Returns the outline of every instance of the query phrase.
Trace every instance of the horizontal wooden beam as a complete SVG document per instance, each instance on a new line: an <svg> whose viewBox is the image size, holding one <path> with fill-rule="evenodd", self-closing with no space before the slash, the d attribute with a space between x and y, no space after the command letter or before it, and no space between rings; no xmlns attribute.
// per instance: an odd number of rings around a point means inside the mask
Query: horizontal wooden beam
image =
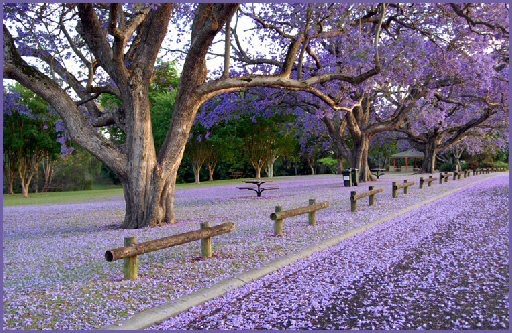
<svg viewBox="0 0 512 333"><path fill-rule="evenodd" d="M167 237L128 246L118 248L111 250L105 252L105 257L107 261L113 261L146 253L155 251L198 240L216 236L231 232L235 229L234 223L228 222L222 224L202 229L179 234Z"/></svg>
<svg viewBox="0 0 512 333"><path fill-rule="evenodd" d="M330 203L328 202L321 202L323 203L318 203L313 205L309 205L309 206L297 208L285 211L277 212L271 214L270 217L273 220L279 220L290 217L312 212L321 209L329 207Z"/></svg>
<svg viewBox="0 0 512 333"><path fill-rule="evenodd" d="M370 191L358 194L353 196L353 199L356 200L373 195L380 193L384 191L384 189L380 188L379 189L375 189Z"/></svg>
<svg viewBox="0 0 512 333"><path fill-rule="evenodd" d="M403 183L398 183L393 186L397 189L404 188L411 186L415 184L415 182L405 182Z"/></svg>

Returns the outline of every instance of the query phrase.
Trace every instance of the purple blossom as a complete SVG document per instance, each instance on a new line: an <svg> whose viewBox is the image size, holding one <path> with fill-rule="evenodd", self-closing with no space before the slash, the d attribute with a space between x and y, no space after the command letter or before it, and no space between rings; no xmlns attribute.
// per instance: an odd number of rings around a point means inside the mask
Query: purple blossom
<svg viewBox="0 0 512 333"><path fill-rule="evenodd" d="M265 192L261 199L232 185L179 189L176 194L177 225L137 230L119 230L125 207L122 196L88 203L15 207L4 207L4 327L8 329L95 329L131 316L136 312L169 302L200 289L374 221L377 219L442 193L489 178L483 189L507 183L507 176L496 177L493 174L472 177L423 189L411 189L412 195L401 195L399 200L391 198L391 181L401 181L402 177L389 175L380 178L374 185L385 189L385 193L377 196L377 206L370 207L362 203L355 214L350 212L349 191L355 188L343 187L341 177L332 175L287 177L275 181L279 191ZM122 262L107 263L103 258L104 250L121 246L124 236L137 236L142 241L197 229L200 222L208 221L214 225L225 221L235 222L236 230L230 234L216 237L213 242L216 257L211 260L195 260L201 254L196 242L140 256L139 281L122 281ZM317 227L307 227L307 216L286 219L284 237L272 237L272 221L268 218L277 203L288 209L307 203L309 198L331 202L331 208L317 212ZM234 327L244 326L248 319L264 328L274 328L272 316L277 316L280 306L275 299L267 302L263 306L276 310L267 316L260 313L262 304L253 309L246 306L243 320L234 313L234 317L224 318L225 324ZM397 243L400 237L388 241L389 250L374 255L362 249L348 257L356 259L370 269L375 264L382 269L393 263L378 259L382 256L402 259L408 246ZM299 313L301 308L323 309L331 294L343 284L336 284L336 288L328 287L333 274L321 274L319 278L326 280L317 286L310 284L317 297L308 298L308 303L301 307L294 307L291 301L282 308ZM434 229L425 227L424 231L420 226L432 224L437 219L411 214L417 226L410 230L415 230L414 245ZM501 190L492 195L493 200L481 201L506 205L507 197ZM290 317L289 327L304 327L305 319ZM347 284L357 276L364 277L354 268L353 273L343 274ZM408 235L409 222L402 225L397 220L397 231ZM452 202L466 203L464 191L453 197ZM495 216L497 210L481 209L482 216ZM373 245L371 236L359 238L364 246ZM304 284L290 285L290 292L298 288L305 288ZM406 178L417 182L420 174ZM259 284L250 285L252 291L260 288ZM289 271L275 272L277 278ZM373 311L385 311L373 304ZM501 251L494 254L497 264ZM456 205L457 210L471 205ZM498 328L501 317L494 319ZM437 209L447 211L443 204ZM346 270L354 267L347 262ZM309 299L313 298L317 303L309 303ZM489 245L502 243L489 241ZM352 241L350 248L357 249ZM315 264L308 271L315 270Z"/></svg>

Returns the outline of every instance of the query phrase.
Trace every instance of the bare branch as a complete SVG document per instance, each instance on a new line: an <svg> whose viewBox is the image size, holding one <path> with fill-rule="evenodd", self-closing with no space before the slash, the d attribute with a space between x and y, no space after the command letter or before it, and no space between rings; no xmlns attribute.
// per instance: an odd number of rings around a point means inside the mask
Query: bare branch
<svg viewBox="0 0 512 333"><path fill-rule="evenodd" d="M230 48L231 46L231 17L229 17L226 22L225 27L225 41L224 62L224 69L223 73L222 78L229 78L230 58L231 52Z"/></svg>

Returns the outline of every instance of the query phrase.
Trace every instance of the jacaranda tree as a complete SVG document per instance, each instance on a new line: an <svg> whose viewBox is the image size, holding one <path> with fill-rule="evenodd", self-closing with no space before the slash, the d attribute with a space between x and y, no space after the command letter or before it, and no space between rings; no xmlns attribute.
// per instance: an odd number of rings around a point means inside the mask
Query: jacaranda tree
<svg viewBox="0 0 512 333"><path fill-rule="evenodd" d="M324 70L308 76L291 77L293 69L304 66L303 55L313 44L320 44L323 39L336 38L344 29L347 23L359 22L346 5L318 5L319 10L315 12L315 5L265 5L258 9L261 15L249 15L258 25L271 27L272 33L261 33L260 37L268 41L275 41L275 24L281 24L280 32L288 38L267 50L277 62L271 70L262 71L256 66L248 73L232 75L230 69L230 50L231 38L226 37L224 69L222 75L209 81L206 57L214 40L239 8L238 4L202 4L178 8L175 4L135 5L114 3L110 4L25 4L4 6L4 77L16 80L45 99L62 118L72 139L97 157L116 173L123 184L126 204L126 214L122 227L127 228L138 228L176 222L173 208L176 176L196 113L204 102L220 94L261 86L307 91L317 96L337 110L344 108L318 89L316 85L335 80L351 82L358 82L380 70L378 52L367 60L368 65L362 72ZM157 57L165 38L172 39L178 32L168 30L170 20L179 21L181 26L186 25L190 35L183 62L182 74L170 127L163 144L157 155L153 142L148 91ZM94 101L102 92L118 95L123 105L112 112L103 112ZM377 50L381 23L384 12L382 8L371 13L361 24L372 24L375 28L371 38L376 42L371 46ZM127 138L123 144L114 143L98 129L113 124L122 129ZM291 18L302 28L290 30L286 20ZM313 18L324 25L321 30L311 30ZM369 14L361 8L355 15L364 16ZM235 61L249 53L233 55ZM71 64L80 66L78 70L73 70Z"/></svg>

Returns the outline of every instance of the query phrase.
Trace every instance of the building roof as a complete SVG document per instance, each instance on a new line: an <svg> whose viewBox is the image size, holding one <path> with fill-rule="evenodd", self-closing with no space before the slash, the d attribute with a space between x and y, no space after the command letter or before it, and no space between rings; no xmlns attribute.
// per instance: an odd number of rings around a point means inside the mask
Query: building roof
<svg viewBox="0 0 512 333"><path fill-rule="evenodd" d="M409 150L391 155L392 158L406 158L404 157L411 158L416 158L423 159L424 157L424 153L411 149Z"/></svg>

